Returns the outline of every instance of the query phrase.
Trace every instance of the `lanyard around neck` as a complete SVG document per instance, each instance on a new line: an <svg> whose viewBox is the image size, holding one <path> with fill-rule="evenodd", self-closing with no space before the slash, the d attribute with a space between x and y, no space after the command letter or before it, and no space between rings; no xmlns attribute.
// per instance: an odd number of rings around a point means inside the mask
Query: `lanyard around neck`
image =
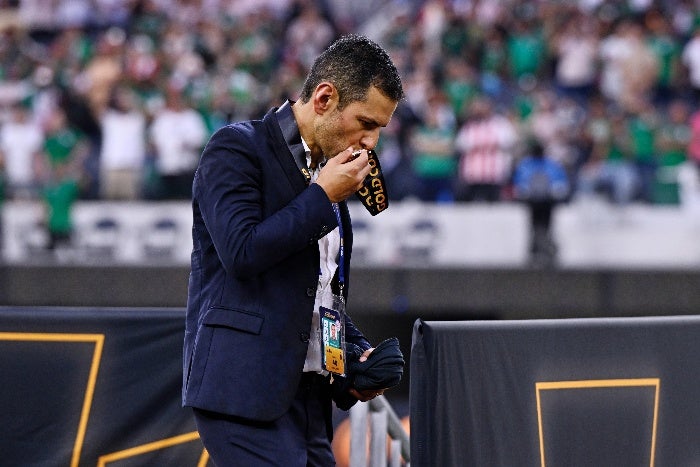
<svg viewBox="0 0 700 467"><path fill-rule="evenodd" d="M337 220L339 232L340 239L339 244L339 257L338 272L340 295L343 296L343 292L345 280L344 267L345 267L344 256L344 239L342 221L341 217L338 203L333 203L332 205Z"/></svg>

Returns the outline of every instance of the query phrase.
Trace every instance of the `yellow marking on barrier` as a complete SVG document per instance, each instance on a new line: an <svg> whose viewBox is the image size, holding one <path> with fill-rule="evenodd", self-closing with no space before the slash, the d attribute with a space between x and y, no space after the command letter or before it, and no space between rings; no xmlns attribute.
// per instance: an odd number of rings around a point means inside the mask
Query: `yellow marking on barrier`
<svg viewBox="0 0 700 467"><path fill-rule="evenodd" d="M603 388L644 387L655 387L654 408L654 412L652 424L651 454L650 457L650 467L654 467L658 412L660 385L660 378L638 378L636 379L617 379L595 380L581 380L550 382L536 382L536 400L538 419L539 439L541 459L541 467L546 467L542 418L540 391L545 390L578 389Z"/></svg>
<svg viewBox="0 0 700 467"><path fill-rule="evenodd" d="M170 447L199 439L199 432L192 432L165 439L130 448L101 456L98 459L97 467L104 467L107 463L125 459L161 449ZM204 467L208 459L208 454L205 449L199 461L198 467Z"/></svg>
<svg viewBox="0 0 700 467"><path fill-rule="evenodd" d="M59 342L96 342L99 340L104 340L104 334L98 334L50 333L30 333L8 332L0 332L0 340L11 341L36 341Z"/></svg>
<svg viewBox="0 0 700 467"><path fill-rule="evenodd" d="M207 464L209 460L209 455L206 449L204 449L201 456L197 467L206 467Z"/></svg>
<svg viewBox="0 0 700 467"><path fill-rule="evenodd" d="M0 332L0 341L31 341L46 342L95 343L85 394L83 401L77 435L74 444L70 467L78 467L79 462L92 403L104 342L104 334L39 333Z"/></svg>

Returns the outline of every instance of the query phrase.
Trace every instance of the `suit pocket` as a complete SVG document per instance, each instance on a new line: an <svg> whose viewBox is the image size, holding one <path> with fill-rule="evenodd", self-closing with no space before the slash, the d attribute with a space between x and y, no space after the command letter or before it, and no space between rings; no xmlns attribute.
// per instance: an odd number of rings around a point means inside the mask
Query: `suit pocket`
<svg viewBox="0 0 700 467"><path fill-rule="evenodd" d="M260 334L264 320L264 316L246 311L239 310L220 307L213 307L208 310L203 320L203 324L209 326L216 326L225 327L242 331L253 334Z"/></svg>

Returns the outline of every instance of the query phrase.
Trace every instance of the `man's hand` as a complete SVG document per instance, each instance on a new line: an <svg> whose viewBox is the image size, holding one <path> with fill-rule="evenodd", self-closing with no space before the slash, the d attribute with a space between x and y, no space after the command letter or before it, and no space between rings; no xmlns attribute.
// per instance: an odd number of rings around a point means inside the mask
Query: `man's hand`
<svg viewBox="0 0 700 467"><path fill-rule="evenodd" d="M383 394L386 389L374 390L364 390L360 391L354 388L350 388L349 391L351 395L357 399L362 402L366 402L378 396Z"/></svg>
<svg viewBox="0 0 700 467"><path fill-rule="evenodd" d="M357 399L363 402L366 402L378 396L383 394L386 388L377 390L358 390L354 388L350 388L348 391ZM369 348L363 352L358 361L365 362L374 349L375 348Z"/></svg>
<svg viewBox="0 0 700 467"><path fill-rule="evenodd" d="M326 193L331 202L337 202L345 200L356 192L361 188L365 178L370 173L371 167L369 164L368 155L366 150L361 150L359 155L353 160L353 149L350 147L345 150L334 157L330 158L320 172L316 183L320 185Z"/></svg>

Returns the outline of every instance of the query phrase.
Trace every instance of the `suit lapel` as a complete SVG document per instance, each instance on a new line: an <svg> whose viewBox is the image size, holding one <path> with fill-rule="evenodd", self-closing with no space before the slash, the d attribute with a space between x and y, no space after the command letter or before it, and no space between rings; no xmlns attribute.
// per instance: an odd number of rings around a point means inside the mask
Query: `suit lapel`
<svg viewBox="0 0 700 467"><path fill-rule="evenodd" d="M271 140L274 147L274 156L278 161L282 167L284 172L296 193L303 191L306 187L306 182L303 171L304 170L308 171L305 154L299 131L291 109L290 101L287 101L283 106L276 110L272 110L263 118L268 131L271 136Z"/></svg>
<svg viewBox="0 0 700 467"><path fill-rule="evenodd" d="M291 109L290 101L287 102L277 110L270 111L264 118L268 131L271 135L274 148L274 155L283 168L285 174L296 192L302 192L307 186L303 171L308 169L306 163L306 156L299 131ZM339 205L343 227L346 252L346 261L348 264L352 249L353 237L349 210L346 202L341 202Z"/></svg>

